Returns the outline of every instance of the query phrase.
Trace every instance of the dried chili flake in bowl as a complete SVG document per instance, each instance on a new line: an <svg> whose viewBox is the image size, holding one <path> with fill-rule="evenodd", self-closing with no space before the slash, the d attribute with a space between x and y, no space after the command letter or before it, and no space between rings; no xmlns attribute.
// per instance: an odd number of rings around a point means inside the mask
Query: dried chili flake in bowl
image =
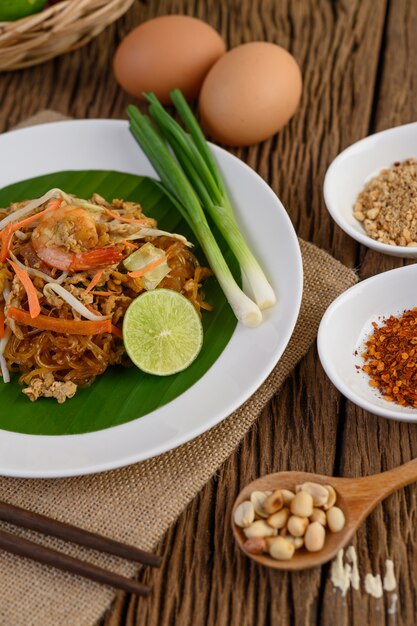
<svg viewBox="0 0 417 626"><path fill-rule="evenodd" d="M367 373L370 378L370 386L377 388L387 401L396 403L401 406L407 406L417 408L417 307L404 312L399 318L392 315L384 320L380 326L374 321L373 326L373 332L365 342L365 348L361 356L365 363L362 367L363 371Z"/></svg>

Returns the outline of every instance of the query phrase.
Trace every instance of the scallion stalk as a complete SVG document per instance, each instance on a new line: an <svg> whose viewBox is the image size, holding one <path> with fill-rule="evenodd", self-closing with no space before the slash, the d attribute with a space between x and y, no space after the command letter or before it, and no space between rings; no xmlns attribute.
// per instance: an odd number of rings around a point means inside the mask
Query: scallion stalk
<svg viewBox="0 0 417 626"><path fill-rule="evenodd" d="M262 320L262 315L258 306L240 289L233 276L211 231L199 200L194 190L180 166L147 116L142 114L135 106L130 105L127 110L130 120L130 128L133 135L144 151L161 179L161 187L173 202L192 229L203 250L212 269L224 293L238 320L248 326L257 326Z"/></svg>
<svg viewBox="0 0 417 626"><path fill-rule="evenodd" d="M197 120L192 112L180 90L176 89L171 92L171 98L179 115L189 134L168 114L153 94L146 94L150 104L149 111L161 132L165 137L199 198L202 205L214 221L239 262L246 276L254 294L255 300L261 309L267 308L276 303L276 296L261 267L248 246L240 230L235 217L230 197L217 164Z"/></svg>

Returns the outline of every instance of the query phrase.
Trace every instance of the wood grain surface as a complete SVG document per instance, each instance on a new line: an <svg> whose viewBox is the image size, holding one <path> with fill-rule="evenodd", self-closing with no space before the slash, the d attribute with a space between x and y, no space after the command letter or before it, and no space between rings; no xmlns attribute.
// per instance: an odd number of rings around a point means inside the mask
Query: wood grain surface
<svg viewBox="0 0 417 626"><path fill-rule="evenodd" d="M165 537L159 549L165 556L160 572L141 572L141 580L153 586L152 598L140 600L120 593L111 612L103 619L104 626L260 626L296 624L378 625L415 624L417 612L417 486L407 487L377 507L355 538L361 577L361 590L350 590L345 598L332 587L329 565L306 572L289 574L263 569L246 559L234 546L228 520L235 496L246 483L267 472L293 469L345 476L367 475L392 468L417 456L417 426L388 421L364 412L340 396L324 374L313 346L233 455L194 500ZM246 41L266 39L288 48L300 63L305 83L300 110L283 132L258 146L233 152L262 174L283 201L300 236L316 243L364 277L398 266L403 262L359 247L332 222L323 204L322 185L325 170L338 151L369 133L417 119L417 1L411 0L174 0L137 0L129 13L87 47L36 68L0 75L0 132L41 109L50 108L75 117L123 117L129 97L117 87L110 65L117 42L134 26L153 16L168 13L183 13L203 18L221 32L230 47ZM362 582L366 573L385 575L385 559L392 558L398 582L397 613L392 612L392 593L376 599L366 593Z"/></svg>

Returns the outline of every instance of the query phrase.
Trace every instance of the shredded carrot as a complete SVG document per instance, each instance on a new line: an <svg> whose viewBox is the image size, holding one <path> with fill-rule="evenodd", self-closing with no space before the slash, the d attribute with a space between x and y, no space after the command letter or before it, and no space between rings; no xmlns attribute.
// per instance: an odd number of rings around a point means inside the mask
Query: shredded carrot
<svg viewBox="0 0 417 626"><path fill-rule="evenodd" d="M38 315L34 320L27 311L11 307L7 311L7 316L12 319L21 324L45 330L49 330L60 334L93 335L112 332L112 325L110 319L98 321L86 321L70 320L59 318L51 317L44 315Z"/></svg>
<svg viewBox="0 0 417 626"><path fill-rule="evenodd" d="M5 333L5 319L4 308L0 308L0 339L2 339L4 337Z"/></svg>
<svg viewBox="0 0 417 626"><path fill-rule="evenodd" d="M62 197L61 199L57 199L49 204L45 209L21 221L12 223L13 231L17 230L24 227L49 213L59 207L63 201Z"/></svg>
<svg viewBox="0 0 417 626"><path fill-rule="evenodd" d="M105 212L108 215L113 218L123 222L138 224L142 224L147 223L148 220L144 218L140 219L137 219L124 217L112 211L105 207L101 207Z"/></svg>
<svg viewBox="0 0 417 626"><path fill-rule="evenodd" d="M94 276L93 278L83 293L86 294L88 294L98 283L103 274L103 271L98 271Z"/></svg>
<svg viewBox="0 0 417 626"><path fill-rule="evenodd" d="M119 296L117 295L122 295L122 292L103 291L91 291L90 293L94 295L101 296L110 296L114 295Z"/></svg>
<svg viewBox="0 0 417 626"><path fill-rule="evenodd" d="M125 244L125 246L136 249L139 247L129 241L125 240L121 240L121 243Z"/></svg>
<svg viewBox="0 0 417 626"><path fill-rule="evenodd" d="M8 258L13 234L12 224L9 223L1 232L0 235L1 244L2 244L0 255L0 262L4 262Z"/></svg>
<svg viewBox="0 0 417 626"><path fill-rule="evenodd" d="M137 278L142 276L153 269L157 267L166 261L166 257L164 256L162 257L161 257L155 261L149 264L140 270L131 272L128 272L128 275L133 278Z"/></svg>
<svg viewBox="0 0 417 626"><path fill-rule="evenodd" d="M90 305L86 305L86 308L91 312L97 315L101 315L100 311L99 311L92 306Z"/></svg>
<svg viewBox="0 0 417 626"><path fill-rule="evenodd" d="M2 245L0 256L0 262L4 262L8 258L14 233L21 228L26 226L41 217L56 209L62 203L63 199L57 199L49 204L47 208L25 219L18 222L11 222L0 232L0 238Z"/></svg>
<svg viewBox="0 0 417 626"><path fill-rule="evenodd" d="M112 334L116 336L117 337L122 339L123 337L122 331L116 326L112 324L111 329Z"/></svg>
<svg viewBox="0 0 417 626"><path fill-rule="evenodd" d="M23 286L27 294L29 307L30 315L32 319L36 317L40 314L41 309L36 289L27 271L18 266L18 265L9 259L8 262L12 267Z"/></svg>

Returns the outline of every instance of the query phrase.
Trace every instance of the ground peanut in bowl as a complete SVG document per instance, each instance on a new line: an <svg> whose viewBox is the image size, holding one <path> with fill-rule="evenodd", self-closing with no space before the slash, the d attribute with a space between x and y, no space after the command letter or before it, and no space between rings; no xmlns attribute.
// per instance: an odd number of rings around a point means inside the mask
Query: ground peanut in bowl
<svg viewBox="0 0 417 626"><path fill-rule="evenodd" d="M354 206L354 215L363 225L368 235L378 241L385 244L412 247L417 247L417 159L409 158L404 161L394 163L393 167L385 168L368 182L360 193Z"/></svg>

